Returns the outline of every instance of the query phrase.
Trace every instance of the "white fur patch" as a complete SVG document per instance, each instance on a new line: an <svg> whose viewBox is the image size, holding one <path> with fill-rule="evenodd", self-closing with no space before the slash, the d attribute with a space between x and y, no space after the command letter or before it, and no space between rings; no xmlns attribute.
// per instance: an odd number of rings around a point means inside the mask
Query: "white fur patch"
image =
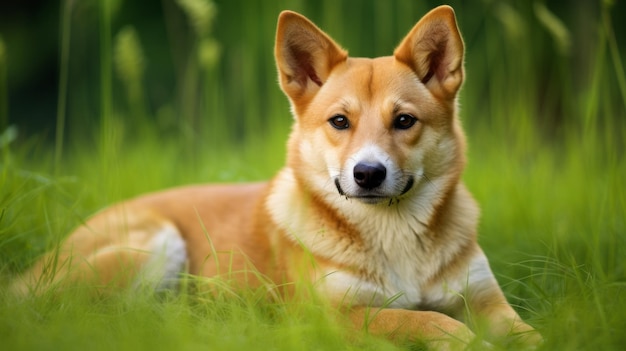
<svg viewBox="0 0 626 351"><path fill-rule="evenodd" d="M468 284L470 288L476 286L485 285L485 283L491 284L491 283L495 282L495 278L491 270L486 256L482 253L473 258L470 263L469 270Z"/></svg>
<svg viewBox="0 0 626 351"><path fill-rule="evenodd" d="M425 302L428 306L436 308L449 308L454 305L470 291L484 287L491 287L496 283L487 259L481 251L469 261L467 267L459 271L458 275L447 278L427 291L425 298ZM462 318L461 311L455 311L460 314L453 317Z"/></svg>
<svg viewBox="0 0 626 351"><path fill-rule="evenodd" d="M156 291L160 291L174 288L178 280L178 276L184 269L187 258L186 245L179 232L175 227L168 225L161 228L153 237L150 242L150 257L136 278L134 285L136 287L151 287Z"/></svg>
<svg viewBox="0 0 626 351"><path fill-rule="evenodd" d="M341 302L342 304L355 306L368 305L382 306L385 302L385 297L379 286L370 282L363 280L356 276L347 272L341 271L328 271L323 278L318 281L318 290L323 291L329 299L334 302Z"/></svg>

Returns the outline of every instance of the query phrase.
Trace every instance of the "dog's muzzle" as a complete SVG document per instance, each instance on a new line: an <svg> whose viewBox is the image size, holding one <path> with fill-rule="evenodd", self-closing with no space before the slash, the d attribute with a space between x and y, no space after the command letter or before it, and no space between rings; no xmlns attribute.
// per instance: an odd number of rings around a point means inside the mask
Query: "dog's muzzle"
<svg viewBox="0 0 626 351"><path fill-rule="evenodd" d="M341 184L340 177L335 178L334 182L339 194L349 199L354 198L362 202L369 204L374 204L385 201L396 199L409 191L413 186L415 181L413 176L401 177L407 180L400 192L399 185L391 187L396 190L390 191L383 186L381 187L387 178L387 168L381 163L360 162L354 166L352 174L354 183L358 186L346 192Z"/></svg>

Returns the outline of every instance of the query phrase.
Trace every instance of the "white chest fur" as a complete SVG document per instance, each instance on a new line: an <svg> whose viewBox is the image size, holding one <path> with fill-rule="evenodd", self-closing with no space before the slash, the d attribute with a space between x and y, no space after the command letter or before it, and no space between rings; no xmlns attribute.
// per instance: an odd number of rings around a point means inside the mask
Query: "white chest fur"
<svg viewBox="0 0 626 351"><path fill-rule="evenodd" d="M375 232L363 230L366 246L354 254L356 262L351 262L352 267L358 267L358 273L343 271L327 271L322 285L331 296L347 295L353 304L396 307L414 309L424 305L450 305L459 295L463 288L463 274L438 280L434 278L462 243L453 243L449 246L441 247L426 235L426 228L413 217L402 216L399 212L387 215L381 222L367 223L376 220L376 215L360 222L360 227L375 228Z"/></svg>
<svg viewBox="0 0 626 351"><path fill-rule="evenodd" d="M468 281L470 262L453 276L434 279L444 265L449 263L472 238L464 233L453 234L450 241L443 244L429 236L425 217L433 210L428 206L434 200L425 194L417 201L394 205L383 208L337 197L331 205L355 226L362 240L359 244L348 238L327 228L321 228L297 189L297 184L290 169L285 169L273 184L275 188L268 200L267 204L274 221L280 225L291 240L301 244L314 255L339 264L323 269L316 286L334 302L362 305L414 308L425 305L445 306L460 298L459 293ZM463 225L476 223L459 223ZM337 267L350 267L345 269Z"/></svg>

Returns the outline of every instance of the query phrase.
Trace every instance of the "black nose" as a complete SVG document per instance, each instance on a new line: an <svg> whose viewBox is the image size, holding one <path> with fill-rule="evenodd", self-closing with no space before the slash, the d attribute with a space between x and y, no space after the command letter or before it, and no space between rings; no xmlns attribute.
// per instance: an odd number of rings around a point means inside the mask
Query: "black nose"
<svg viewBox="0 0 626 351"><path fill-rule="evenodd" d="M361 162L356 165L353 170L353 175L356 183L362 188L368 189L372 189L377 187L382 184L385 179L386 175L386 168L382 164L378 163L371 163Z"/></svg>

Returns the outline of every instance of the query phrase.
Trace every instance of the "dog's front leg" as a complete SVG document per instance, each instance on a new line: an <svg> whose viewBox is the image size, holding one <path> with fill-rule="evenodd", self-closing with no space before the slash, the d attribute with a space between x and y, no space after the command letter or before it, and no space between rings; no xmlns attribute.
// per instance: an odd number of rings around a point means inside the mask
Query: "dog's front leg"
<svg viewBox="0 0 626 351"><path fill-rule="evenodd" d="M463 323L444 314L432 311L416 311L396 309L358 307L351 309L349 315L356 328L361 328L374 335L385 337L396 342L404 342L409 341L425 343L431 350L463 350L474 340L474 333Z"/></svg>
<svg viewBox="0 0 626 351"><path fill-rule="evenodd" d="M532 327L524 322L517 313L507 301L495 278L491 273L485 259L482 264L486 265L481 269L483 273L481 279L472 281L466 293L466 301L471 314L469 320L473 326L485 332L486 336L491 340L498 340L507 339L531 347L536 347L542 343L543 339L539 333ZM486 272L490 274L483 274Z"/></svg>
<svg viewBox="0 0 626 351"><path fill-rule="evenodd" d="M479 290L469 294L469 307L472 314L471 319L477 328L484 328L487 337L491 340L506 339L531 347L535 347L541 344L543 340L540 334L532 327L524 322L514 309L508 303L498 285L495 281L488 286L484 286Z"/></svg>

